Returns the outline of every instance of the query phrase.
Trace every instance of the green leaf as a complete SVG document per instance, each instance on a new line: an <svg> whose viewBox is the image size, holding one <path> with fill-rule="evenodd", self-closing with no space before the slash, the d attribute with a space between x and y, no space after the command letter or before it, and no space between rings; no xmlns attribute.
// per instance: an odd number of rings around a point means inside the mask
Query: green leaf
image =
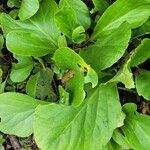
<svg viewBox="0 0 150 150"><path fill-rule="evenodd" d="M122 130L120 129L116 129L114 132L112 137L114 141L120 145L125 148L130 148L130 145L127 139L123 134L122 136Z"/></svg>
<svg viewBox="0 0 150 150"><path fill-rule="evenodd" d="M69 105L69 93L65 91L65 89L61 86L59 86L59 96L60 94L59 99L59 103L67 105Z"/></svg>
<svg viewBox="0 0 150 150"><path fill-rule="evenodd" d="M84 87L84 72L86 68L87 74L85 77L85 82L91 82L93 87L95 87L96 86L98 82L98 78L96 73L90 66L86 64L82 58L76 53L72 50L68 48L60 48L55 52L54 57L55 62L58 67L66 71L66 73L63 78L62 81L63 84L66 84L66 91L70 93L70 100L73 105L79 105L83 101L85 96Z"/></svg>
<svg viewBox="0 0 150 150"><path fill-rule="evenodd" d="M69 7L73 9L77 18L78 24L82 26L86 29L90 27L91 19L90 21L89 11L87 7L82 1L83 0L60 0L60 6L63 7Z"/></svg>
<svg viewBox="0 0 150 150"><path fill-rule="evenodd" d="M116 29L109 32L103 32L98 40L95 44L81 50L80 53L80 54L84 59L87 63L91 64L92 67L97 71L99 71L107 68L111 66L121 58L125 52L126 47L127 48L129 40L130 40L131 32L131 31L127 23L123 23L121 26Z"/></svg>
<svg viewBox="0 0 150 150"><path fill-rule="evenodd" d="M19 10L18 9L14 9L10 11L9 14L13 19L15 19L19 16L18 15Z"/></svg>
<svg viewBox="0 0 150 150"><path fill-rule="evenodd" d="M53 77L53 73L51 69L47 68L44 69L46 70L42 70L36 74L32 76L31 77L28 81L26 86L26 90L27 94L35 98L42 99L42 100L47 99L51 100L52 102L52 98L53 92L52 94L52 89L51 85Z"/></svg>
<svg viewBox="0 0 150 150"><path fill-rule="evenodd" d="M0 69L0 82L2 77L3 72L1 68Z"/></svg>
<svg viewBox="0 0 150 150"><path fill-rule="evenodd" d="M31 17L38 11L39 7L39 0L22 0L21 6L19 10L19 14L18 15L21 20L25 20L30 18Z"/></svg>
<svg viewBox="0 0 150 150"><path fill-rule="evenodd" d="M130 63L131 59L129 59L120 69L118 72L109 82L120 82L124 84L126 88L131 89L131 88L135 88L133 77L133 75L130 68Z"/></svg>
<svg viewBox="0 0 150 150"><path fill-rule="evenodd" d="M134 39L136 37L142 36L146 34L150 34L150 17L143 25L133 31L133 35Z"/></svg>
<svg viewBox="0 0 150 150"><path fill-rule="evenodd" d="M63 34L71 38L73 30L78 26L77 21L74 10L70 7L63 7L56 13L55 17L55 21L58 27Z"/></svg>
<svg viewBox="0 0 150 150"><path fill-rule="evenodd" d="M106 31L117 28L124 22L127 21L130 25L132 29L140 26L144 23L146 22L150 15L150 1L148 0L141 0L143 1L137 0L118 0L108 8L99 20L94 30L92 37L92 39L96 40L102 36L100 35L102 31Z"/></svg>
<svg viewBox="0 0 150 150"><path fill-rule="evenodd" d="M3 48L4 40L2 35L0 33L0 50Z"/></svg>
<svg viewBox="0 0 150 150"><path fill-rule="evenodd" d="M26 95L21 94L17 93L11 93L10 92L6 93L0 94L0 115L1 119L0 126L0 131L5 133L7 134L11 134L16 135L22 137L26 137L32 134L33 132L33 128L34 112L36 107L40 104L44 103L44 102L36 100Z"/></svg>
<svg viewBox="0 0 150 150"><path fill-rule="evenodd" d="M21 5L21 1L19 0L8 0L7 2L7 6L11 8L15 7L19 8Z"/></svg>
<svg viewBox="0 0 150 150"><path fill-rule="evenodd" d="M6 79L3 83L2 80L3 72L1 68L0 69L0 94L4 92L5 87L6 83Z"/></svg>
<svg viewBox="0 0 150 150"><path fill-rule="evenodd" d="M121 111L121 107L119 101L119 99L116 87L112 83L107 85L100 85L98 88L91 91L84 103L83 103L78 107L68 106L62 105L52 104L45 106L40 106L36 109L34 129L34 133L36 141L38 145L42 150L55 149L59 150L66 149L70 150L74 149L79 150L83 149L90 150L100 149L107 144L111 137L114 129L118 126L118 118L120 118Z"/></svg>
<svg viewBox="0 0 150 150"><path fill-rule="evenodd" d="M43 0L41 3L40 8L36 14L32 17L31 18L24 21L16 20L12 19L9 15L3 14L2 13L1 18L0 20L3 31L5 34L6 36L9 32L13 31L9 36L8 38L10 38L16 41L18 42L16 43L15 41L15 48L16 46L19 50L20 44L22 41L25 45L27 41L28 43L25 49L21 49L21 51L18 51L14 49L10 49L11 52L17 52L18 56L19 55L25 55L25 57L27 52L27 56L35 54L35 56L42 56L48 53L48 49L49 49L49 53L53 52L57 49L58 45L58 39L60 35L60 33L57 28L54 21L54 16L58 9L58 7L56 3L52 0ZM33 47L32 41L33 43L34 41L34 53L32 51ZM35 47L38 47L37 52L35 52ZM6 41L9 46L12 44L7 41ZM39 45L42 45L39 53ZM46 45L46 48L44 45L44 50L43 48L43 44ZM19 35L18 39L17 37L17 32ZM11 36L15 35L15 39ZM26 52L22 54L22 51L26 51ZM32 53L30 55L30 50ZM19 33L18 30L21 30ZM12 42L11 39L10 42ZM32 42L30 42L31 39ZM36 41L37 39L37 43Z"/></svg>
<svg viewBox="0 0 150 150"><path fill-rule="evenodd" d="M7 35L6 41L7 49L8 47L9 51L15 54L23 56L31 56L38 57L43 56L50 53L54 53L55 49L56 49L54 45L48 41L43 38L39 37L41 36L35 33L23 31L16 30L11 32ZM19 45L18 43L19 40Z"/></svg>
<svg viewBox="0 0 150 150"><path fill-rule="evenodd" d="M16 56L16 58L18 61L18 63L17 64L13 64L10 75L10 79L14 82L21 82L25 80L30 74L33 68L33 61L31 57L26 57Z"/></svg>
<svg viewBox="0 0 150 150"><path fill-rule="evenodd" d="M139 95L144 97L146 100L150 100L150 71L144 70L139 70L139 74L135 76L136 89Z"/></svg>
<svg viewBox="0 0 150 150"><path fill-rule="evenodd" d="M80 44L86 40L85 29L84 30L83 26L80 26L74 29L72 34L72 38L75 43Z"/></svg>
<svg viewBox="0 0 150 150"><path fill-rule="evenodd" d="M5 141L5 140L1 134L0 137L0 148L1 148L1 146ZM0 149L2 150L4 150L4 149Z"/></svg>
<svg viewBox="0 0 150 150"><path fill-rule="evenodd" d="M59 39L58 40L58 46L59 48L63 47L67 47L67 43L66 38L64 35L60 35Z"/></svg>
<svg viewBox="0 0 150 150"><path fill-rule="evenodd" d="M102 150L123 150L123 147L119 145L118 145L112 138L109 142Z"/></svg>
<svg viewBox="0 0 150 150"><path fill-rule="evenodd" d="M34 98L36 97L36 91L38 80L40 76L40 72L36 73L36 74L31 76L27 82L26 89L26 93L30 96Z"/></svg>
<svg viewBox="0 0 150 150"><path fill-rule="evenodd" d="M125 104L123 107L124 112L128 115L127 116L125 120L125 124L122 128L123 132L129 143L131 148L138 150L145 150L149 149L150 145L150 117L145 115L140 114L133 109L134 110L130 110L131 106L129 105L134 105L136 104L128 103L130 104Z"/></svg>
<svg viewBox="0 0 150 150"><path fill-rule="evenodd" d="M144 39L141 43L134 51L131 58L131 63L129 64L133 67L138 65L144 62L145 61L149 58L150 58L150 39Z"/></svg>
<svg viewBox="0 0 150 150"><path fill-rule="evenodd" d="M94 4L95 8L94 7L95 11L99 11L99 10L103 12L104 11L106 10L109 5L109 4L107 0L92 0Z"/></svg>

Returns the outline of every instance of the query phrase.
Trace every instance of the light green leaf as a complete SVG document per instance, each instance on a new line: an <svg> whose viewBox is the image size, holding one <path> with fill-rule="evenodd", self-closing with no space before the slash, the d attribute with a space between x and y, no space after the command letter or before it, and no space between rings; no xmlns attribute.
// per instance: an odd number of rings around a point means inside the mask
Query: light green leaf
<svg viewBox="0 0 150 150"><path fill-rule="evenodd" d="M80 44L86 40L85 29L84 30L83 26L80 26L74 29L72 34L72 38L75 43Z"/></svg>
<svg viewBox="0 0 150 150"><path fill-rule="evenodd" d="M121 58L125 52L126 48L128 47L128 43L130 39L131 33L131 31L127 23L123 23L120 27L109 32L103 32L98 40L95 44L88 47L80 51L80 54L84 59L87 63L91 64L92 67L97 71L99 71L107 68L111 66Z"/></svg>
<svg viewBox="0 0 150 150"><path fill-rule="evenodd" d="M11 32L7 35L6 41L7 49L8 47L9 51L15 54L23 56L33 56L38 57L43 56L50 53L53 54L56 48L54 44L46 40L39 35L35 33L18 30L16 30Z"/></svg>
<svg viewBox="0 0 150 150"><path fill-rule="evenodd" d="M39 147L43 150L55 149L59 150L66 149L70 150L74 149L79 150L83 149L88 150L101 150L103 146L105 146L111 138L113 131L116 127L118 123L118 118L120 118L121 108L118 95L116 86L110 84L107 85L101 85L96 89L92 90L87 99L78 107L68 106L57 104L52 104L45 106L40 106L36 109L34 129L34 133L36 141Z"/></svg>
<svg viewBox="0 0 150 150"><path fill-rule="evenodd" d="M71 49L67 48L60 48L55 52L54 57L55 62L58 67L66 71L67 71L62 80L62 84L66 84L66 91L70 93L70 100L73 105L79 105L83 101L85 96L84 87L84 72L86 68L87 74L85 77L85 82L91 82L93 87L95 87L96 86L98 82L98 78L96 72L88 65L87 65L81 57Z"/></svg>
<svg viewBox="0 0 150 150"><path fill-rule="evenodd" d="M139 114L136 110L132 110L128 109L132 106L129 105L136 105L134 104L128 103L130 104L125 104L123 107L124 112L128 115L127 116L125 120L125 124L122 128L122 130L125 136L129 143L131 148L138 150L145 150L149 149L150 145L150 117L145 115Z"/></svg>
<svg viewBox="0 0 150 150"><path fill-rule="evenodd" d="M70 7L63 7L56 13L55 17L55 21L58 27L63 34L71 38L73 30L78 26L77 22L77 18L76 18L74 10Z"/></svg>
<svg viewBox="0 0 150 150"><path fill-rule="evenodd" d="M65 91L65 89L61 86L59 86L59 96L60 94L59 99L59 103L67 105L69 105L69 93Z"/></svg>
<svg viewBox="0 0 150 150"><path fill-rule="evenodd" d="M67 47L67 43L66 38L64 35L60 35L59 39L58 40L58 46L59 48L63 47Z"/></svg>
<svg viewBox="0 0 150 150"><path fill-rule="evenodd" d="M130 58L122 67L118 72L109 82L120 82L124 84L126 88L131 89L131 88L135 88L133 77L133 75L130 68Z"/></svg>
<svg viewBox="0 0 150 150"><path fill-rule="evenodd" d="M90 21L89 11L87 7L82 1L83 0L60 0L60 6L63 7L67 7L65 6L72 8L74 11L77 18L78 24L82 26L86 29L90 27L91 19Z"/></svg>
<svg viewBox="0 0 150 150"><path fill-rule="evenodd" d="M109 5L108 1L106 0L92 0L94 4L95 8L94 7L95 11L99 11L99 10L103 12L104 10L105 12L105 10Z"/></svg>
<svg viewBox="0 0 150 150"><path fill-rule="evenodd" d="M33 127L34 113L35 109L38 105L43 103L44 105L44 102L36 100L26 95L21 94L17 93L11 93L10 92L6 93L0 94L0 115L1 119L0 126L0 131L5 133L7 134L11 134L16 135L22 137L26 137L32 134L33 132Z"/></svg>
<svg viewBox="0 0 150 150"><path fill-rule="evenodd" d="M33 68L33 61L31 57L28 57L16 56L16 58L18 61L18 63L17 64L13 64L10 75L10 79L14 82L21 82L25 80L30 74Z"/></svg>
<svg viewBox="0 0 150 150"><path fill-rule="evenodd" d="M102 36L100 35L102 31L106 31L117 28L124 22L127 21L130 25L132 29L140 26L149 18L150 14L150 1L148 0L141 0L143 1L137 0L118 0L108 8L102 16L97 23L92 36L92 39L96 40Z"/></svg>
<svg viewBox="0 0 150 150"><path fill-rule="evenodd" d="M137 74L135 77L135 79L136 89L139 95L144 97L146 100L150 100L150 71L144 70L139 70L138 76Z"/></svg>
<svg viewBox="0 0 150 150"><path fill-rule="evenodd" d="M19 10L19 14L18 15L21 20L25 20L30 18L31 17L38 11L39 7L39 0L22 0L21 6Z"/></svg>
<svg viewBox="0 0 150 150"><path fill-rule="evenodd" d="M30 41L31 40L35 41L34 42L34 46L39 48L39 41L43 47L43 42L45 41L45 45L48 46L49 46L49 53L50 53L56 50L58 46L58 39L60 35L60 33L57 28L54 21L54 16L58 9L58 7L56 3L52 0L43 0L41 3L40 8L36 14L32 17L31 18L24 21L16 20L12 19L9 15L3 14L2 13L0 21L2 26L3 31L5 34L6 36L9 32L13 31L14 32L9 34L12 35L20 30L22 31L17 34L19 34L20 35L20 38L15 39L18 40L17 43L15 41L16 47L21 47L20 44L22 41L24 39L26 42L29 41L28 43L25 50L28 55L31 55L32 57L32 53L30 54L30 50L32 52L33 44ZM36 56L39 55L43 56L44 54L48 53L48 48L47 46L45 51L45 46L44 46L44 50L42 46L40 52L39 54L38 52L39 49L38 48ZM21 54L24 49L22 49L22 51L17 51L18 56L19 55L27 55L25 53ZM25 33L25 38L26 37L29 36L28 39L23 38ZM12 49L14 50L9 50L16 52L16 50ZM8 42L7 43L8 45L12 45ZM34 40L35 38L37 41L37 42ZM24 31L24 34L21 32ZM23 36L22 39L21 36L22 36ZM33 37L30 36L32 35ZM41 52L44 51L43 53ZM18 46L17 44L18 42Z"/></svg>
<svg viewBox="0 0 150 150"><path fill-rule="evenodd" d="M145 61L149 58L150 58L150 39L144 39L141 43L134 51L131 58L131 63L129 64L133 67L138 65L144 62Z"/></svg>
<svg viewBox="0 0 150 150"><path fill-rule="evenodd" d="M2 35L0 33L0 50L3 48L4 40Z"/></svg>

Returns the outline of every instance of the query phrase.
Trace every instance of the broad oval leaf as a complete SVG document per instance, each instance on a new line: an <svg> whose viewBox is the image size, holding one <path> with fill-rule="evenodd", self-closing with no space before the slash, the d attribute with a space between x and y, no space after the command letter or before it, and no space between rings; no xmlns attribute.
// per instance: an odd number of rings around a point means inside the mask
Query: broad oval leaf
<svg viewBox="0 0 150 150"><path fill-rule="evenodd" d="M109 32L103 32L100 37L96 43L86 48L82 49L81 48L80 54L84 59L87 63L88 63L97 71L99 71L107 68L111 66L121 58L125 52L126 48L128 47L128 43L130 39L131 35L131 31L129 26L127 23L123 23L120 27Z"/></svg>
<svg viewBox="0 0 150 150"><path fill-rule="evenodd" d="M136 89L139 95L144 97L146 100L150 100L150 71L144 70L139 70L138 76L137 74L135 77L135 79Z"/></svg>
<svg viewBox="0 0 150 150"><path fill-rule="evenodd" d="M70 150L74 149L79 150L83 149L86 150L100 150L107 144L111 137L114 129L116 128L121 114L121 106L119 102L119 99L116 87L112 83L107 85L101 85L96 89L94 89L85 101L85 102L78 107L68 106L62 105L52 104L45 106L39 106L36 110L34 128L34 133L36 141L39 147L43 150L55 149L59 150L66 149Z"/></svg>
<svg viewBox="0 0 150 150"><path fill-rule="evenodd" d="M31 17L38 11L39 7L39 0L22 0L22 2L19 10L19 14L18 15L21 20L23 20L27 19Z"/></svg>
<svg viewBox="0 0 150 150"><path fill-rule="evenodd" d="M10 75L10 79L14 82L21 82L25 80L30 74L33 68L33 61L31 57L25 57L17 56L15 57L18 61L18 62L17 64L13 64Z"/></svg>
<svg viewBox="0 0 150 150"><path fill-rule="evenodd" d="M41 3L40 8L36 14L32 17L31 18L24 21L16 20L12 19L10 16L3 13L1 16L1 24L4 34L5 32L6 37L9 32L12 37L13 39L13 34L15 34L14 36L17 43L15 42L17 48L21 47L20 44L22 41L26 43L25 49L23 49L24 47L20 50L25 51L27 51L25 53L21 53L21 52L14 49L12 50L15 52L17 51L18 55L29 56L31 56L35 54L35 56L42 56L48 53L49 50L49 53L53 52L57 49L58 45L58 39L60 35L60 33L57 28L54 21L54 16L58 9L57 3L53 1L55 0L43 0ZM36 46L38 48L37 52L32 52L33 44L31 47L32 42L34 43L34 51ZM22 31L18 33L20 35L20 38L17 38L16 31L17 33L19 29L20 30ZM39 46L43 46L44 45L46 45L46 47L44 46L44 49L40 48L40 52L38 52L39 48ZM12 45L8 43L10 42L6 41L8 45ZM32 35L34 39L31 38L31 34ZM14 31L11 34L10 32ZM25 36L27 38L23 38ZM31 42L30 40L34 40ZM22 39L21 36L22 36L23 36ZM16 38L15 36L16 34ZM30 52L31 50L31 54Z"/></svg>
<svg viewBox="0 0 150 150"><path fill-rule="evenodd" d="M117 28L124 22L126 21L130 24L131 28L136 28L140 26L149 18L150 14L150 1L146 0L141 0L143 1L137 0L118 0L108 8L104 13L97 23L97 24L94 30L92 37L92 39L96 40L101 37L100 34L102 31L106 31Z"/></svg>
<svg viewBox="0 0 150 150"><path fill-rule="evenodd" d="M5 133L10 134L16 135L22 137L26 137L32 134L33 132L33 127L34 113L35 109L38 105L43 103L44 105L44 102L33 99L33 98L23 94L17 93L10 92L6 93L0 94L0 116L1 120L0 125L0 131Z"/></svg>
<svg viewBox="0 0 150 150"><path fill-rule="evenodd" d="M40 57L50 53L52 54L55 50L56 48L54 44L45 39L40 37L38 34L24 31L15 30L15 31L10 32L7 36L6 40L6 44L9 51L17 55L26 56L31 56Z"/></svg>

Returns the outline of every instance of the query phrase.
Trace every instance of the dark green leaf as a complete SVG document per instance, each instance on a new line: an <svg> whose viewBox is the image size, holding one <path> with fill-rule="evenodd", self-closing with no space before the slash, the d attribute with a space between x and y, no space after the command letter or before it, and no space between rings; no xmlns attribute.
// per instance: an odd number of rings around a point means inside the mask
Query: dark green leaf
<svg viewBox="0 0 150 150"><path fill-rule="evenodd" d="M0 50L3 48L4 40L2 35L0 33Z"/></svg>

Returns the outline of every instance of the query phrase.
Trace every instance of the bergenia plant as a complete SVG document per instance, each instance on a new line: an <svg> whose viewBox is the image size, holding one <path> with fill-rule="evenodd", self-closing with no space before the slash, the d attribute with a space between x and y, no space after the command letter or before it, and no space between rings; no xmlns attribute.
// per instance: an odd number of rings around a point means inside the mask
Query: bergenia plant
<svg viewBox="0 0 150 150"><path fill-rule="evenodd" d="M0 14L0 26L1 30L0 39L0 60L2 60L0 66L0 131L6 134L15 135L19 137L27 137L33 134L38 147L42 150L121 150L125 148L131 148L137 150L146 150L150 149L150 83L150 18L150 0L67 0L8 0L6 10L2 10ZM144 103L146 106L142 107Z"/></svg>

